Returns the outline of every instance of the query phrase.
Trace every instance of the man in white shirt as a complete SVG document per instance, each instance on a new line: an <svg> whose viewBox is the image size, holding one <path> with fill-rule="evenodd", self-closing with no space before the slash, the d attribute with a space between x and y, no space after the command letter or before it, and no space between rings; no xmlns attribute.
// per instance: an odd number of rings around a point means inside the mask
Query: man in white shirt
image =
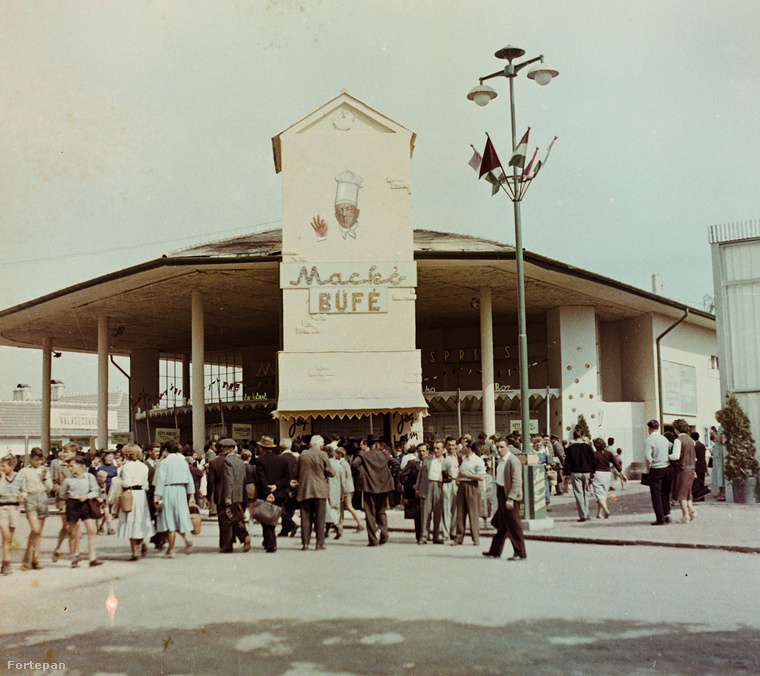
<svg viewBox="0 0 760 676"><path fill-rule="evenodd" d="M433 448L433 455L424 456L417 478L416 487L416 493L420 500L421 522L421 534L417 544L426 544L430 531L430 525L431 515L433 520L432 539L434 544L443 544L444 540L441 531L444 509L443 477L445 471L450 472L450 460L444 456L445 450L443 441L436 441Z"/></svg>
<svg viewBox="0 0 760 676"><path fill-rule="evenodd" d="M645 440L645 459L647 466L651 499L656 519L651 525L662 526L670 523L670 497L672 477L672 471L669 461L669 442L659 431L659 422L651 419L647 424L649 435Z"/></svg>
<svg viewBox="0 0 760 676"><path fill-rule="evenodd" d="M523 500L522 483L522 465L507 445L506 441L499 439L496 443L496 450L500 458L496 471L496 475L498 510L495 518L497 531L492 540L490 550L483 552L483 556L497 558L501 556L506 538L508 536L513 547L513 556L507 560L514 561L523 560L527 557L520 516L519 502Z"/></svg>
<svg viewBox="0 0 760 676"><path fill-rule="evenodd" d="M484 480L486 476L485 464L482 458L473 452L471 441L465 439L462 443L462 451L463 459L458 471L457 482L458 486L457 495L457 512L456 535L453 544L458 545L463 544L467 516L469 515L471 534L474 546L479 544L480 526L480 482Z"/></svg>

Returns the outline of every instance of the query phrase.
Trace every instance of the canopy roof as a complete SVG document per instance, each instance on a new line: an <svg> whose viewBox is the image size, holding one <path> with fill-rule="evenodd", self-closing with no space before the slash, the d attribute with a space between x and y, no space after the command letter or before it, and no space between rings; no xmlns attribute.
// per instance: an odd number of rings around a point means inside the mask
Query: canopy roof
<svg viewBox="0 0 760 676"><path fill-rule="evenodd" d="M206 349L210 351L250 346L279 344L281 314L278 270L281 257L281 230L274 229L198 245L58 291L0 312L0 344L40 348L44 337L52 337L54 349L93 352L97 351L97 317L106 314L117 333L110 350L116 354L129 354L133 349L156 348L167 354L179 354L190 351L191 290L201 290L205 298ZM444 325L478 326L479 314L473 303L481 286L493 286L494 320L497 324L514 323L517 309L514 247L497 242L463 235L415 229L414 242L418 273L416 312L418 329L432 328ZM688 306L593 273L525 251L526 302L529 320L542 321L547 310L562 305L594 305L600 321L612 321L654 312L677 319ZM689 322L714 329L714 315L690 307Z"/></svg>

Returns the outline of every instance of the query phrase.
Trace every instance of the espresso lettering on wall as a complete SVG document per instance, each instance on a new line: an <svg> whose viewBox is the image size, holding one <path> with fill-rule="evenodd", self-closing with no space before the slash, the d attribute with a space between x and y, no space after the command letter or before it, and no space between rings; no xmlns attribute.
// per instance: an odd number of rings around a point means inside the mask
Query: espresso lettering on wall
<svg viewBox="0 0 760 676"><path fill-rule="evenodd" d="M440 361L460 363L463 362L480 362L482 357L480 348L450 348L441 350L427 350L427 361L432 364ZM511 358L512 350L512 346L494 347L494 355L495 359L507 359Z"/></svg>

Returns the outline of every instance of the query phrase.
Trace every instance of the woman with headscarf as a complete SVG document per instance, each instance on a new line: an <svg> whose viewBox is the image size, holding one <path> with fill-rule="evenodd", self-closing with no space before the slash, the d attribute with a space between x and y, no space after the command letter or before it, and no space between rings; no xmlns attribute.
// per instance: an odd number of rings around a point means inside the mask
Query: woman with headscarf
<svg viewBox="0 0 760 676"><path fill-rule="evenodd" d="M158 467L157 471L155 491L155 500L158 511L157 522L157 528L159 532L168 531L167 539L169 544L165 557L170 558L175 558L175 542L176 535L178 531L185 542L186 548L185 553L190 554L193 545L186 534L193 530L193 526L189 511L188 498L195 493L195 484L188 465L181 453L182 447L174 440L168 440L163 447L167 454Z"/></svg>
<svg viewBox="0 0 760 676"><path fill-rule="evenodd" d="M147 465L141 461L143 453L140 447L135 444L129 444L122 449L123 455L126 461L120 471L122 483L122 495L130 491L132 498L132 508L129 512L120 511L118 531L118 538L129 538L131 549L130 561L135 561L147 553L147 546L144 540L153 536L156 532L152 524L146 494L148 487L148 477L149 469Z"/></svg>

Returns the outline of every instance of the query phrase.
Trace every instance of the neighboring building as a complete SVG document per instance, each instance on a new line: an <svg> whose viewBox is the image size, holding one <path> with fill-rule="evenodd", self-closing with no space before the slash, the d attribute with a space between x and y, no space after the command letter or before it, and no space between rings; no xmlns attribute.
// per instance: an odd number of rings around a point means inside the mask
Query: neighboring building
<svg viewBox="0 0 760 676"><path fill-rule="evenodd" d="M261 435L317 433L421 435L424 427L438 435L506 431L519 422L516 277L514 247L473 237L412 229L411 166L414 134L344 93L273 139L275 169L283 175L283 229L256 233L197 246L63 290L0 313L0 343L10 345L101 353L101 393L107 386L107 354L129 355L131 396L136 409L138 442L178 428L183 442L219 434L253 439ZM582 413L594 435L614 436L630 462L642 459L646 420L660 416L656 339L670 326L689 314L661 343L665 415L684 417L702 431L720 403L715 318L709 313L530 252L525 252L531 419L537 429L568 437ZM482 357L492 351L492 363Z"/></svg>
<svg viewBox="0 0 760 676"><path fill-rule="evenodd" d="M42 445L41 436L42 400L32 397L31 387L20 384L13 390L13 400L0 400L0 456L9 452L18 455L25 455L31 448ZM97 394L65 395L63 383L55 382L52 386L53 395L51 405L51 445L58 447L72 439L84 447L89 447L92 439L97 433ZM122 390L108 393L108 426L111 433L128 433L130 428L129 394Z"/></svg>
<svg viewBox="0 0 760 676"><path fill-rule="evenodd" d="M750 421L754 439L760 442L760 221L745 222L711 226L708 231L712 252L715 312L717 321L718 351L721 379L721 401L725 401L725 394L730 391L734 393Z"/></svg>

